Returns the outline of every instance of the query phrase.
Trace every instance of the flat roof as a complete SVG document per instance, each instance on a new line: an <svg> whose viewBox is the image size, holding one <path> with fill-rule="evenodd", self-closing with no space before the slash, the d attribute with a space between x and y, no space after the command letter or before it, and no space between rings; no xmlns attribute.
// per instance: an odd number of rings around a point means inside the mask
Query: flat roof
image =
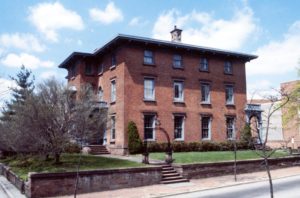
<svg viewBox="0 0 300 198"><path fill-rule="evenodd" d="M123 34L119 34L93 53L75 52L74 52L65 59L59 66L61 68L66 68L68 63L73 59L76 57L88 57L86 56L92 57L100 54L104 52L107 48L111 46L111 45L123 40L133 41L142 43L155 44L156 44L162 47L166 47L180 49L193 50L201 52L209 52L218 55L223 55L234 56L238 58L242 58L247 60L248 61L252 60L257 58L258 56L250 54L220 49L207 47L188 44L183 43L174 41L168 41L137 36Z"/></svg>

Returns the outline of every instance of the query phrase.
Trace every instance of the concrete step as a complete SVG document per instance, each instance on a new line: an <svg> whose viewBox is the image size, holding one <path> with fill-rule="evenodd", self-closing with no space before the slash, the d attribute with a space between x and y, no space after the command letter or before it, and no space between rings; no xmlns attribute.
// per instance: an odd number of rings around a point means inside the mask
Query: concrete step
<svg viewBox="0 0 300 198"><path fill-rule="evenodd" d="M166 171L173 170L175 169L172 167L164 167L163 166L162 171Z"/></svg>
<svg viewBox="0 0 300 198"><path fill-rule="evenodd" d="M173 170L162 171L162 174L168 174L173 173L177 173L176 170L173 169Z"/></svg>
<svg viewBox="0 0 300 198"><path fill-rule="evenodd" d="M180 176L180 174L176 172L172 173L170 173L164 174L163 172L162 177L164 178L169 177L173 177Z"/></svg>
<svg viewBox="0 0 300 198"><path fill-rule="evenodd" d="M163 178L162 181L173 180L183 179L183 177L179 175L180 176L172 176Z"/></svg>
<svg viewBox="0 0 300 198"><path fill-rule="evenodd" d="M162 184L171 184L185 182L189 182L189 180L187 179L183 179L185 178L181 179L173 180L161 181Z"/></svg>

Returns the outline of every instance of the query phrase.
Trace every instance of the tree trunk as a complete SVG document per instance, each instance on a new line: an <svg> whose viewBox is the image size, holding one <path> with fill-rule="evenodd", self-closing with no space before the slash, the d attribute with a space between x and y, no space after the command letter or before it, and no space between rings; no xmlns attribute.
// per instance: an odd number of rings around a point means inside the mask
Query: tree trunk
<svg viewBox="0 0 300 198"><path fill-rule="evenodd" d="M60 162L60 153L55 153L55 164L59 164Z"/></svg>
<svg viewBox="0 0 300 198"><path fill-rule="evenodd" d="M266 156L264 159L266 171L267 171L269 181L270 191L270 197L273 198L274 197L273 194L273 186L272 179L270 171L270 168L268 163L268 159Z"/></svg>

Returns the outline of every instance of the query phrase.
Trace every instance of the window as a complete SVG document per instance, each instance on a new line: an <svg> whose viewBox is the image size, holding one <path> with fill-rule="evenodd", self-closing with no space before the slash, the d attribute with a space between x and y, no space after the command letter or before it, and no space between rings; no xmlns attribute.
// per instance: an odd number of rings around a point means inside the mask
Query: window
<svg viewBox="0 0 300 198"><path fill-rule="evenodd" d="M211 139L211 117L207 116L203 116L202 118L201 116L201 135L202 139L205 139L203 140L208 139L206 140L210 139Z"/></svg>
<svg viewBox="0 0 300 198"><path fill-rule="evenodd" d="M75 77L76 75L76 67L77 69L76 65L72 65L69 70L69 77Z"/></svg>
<svg viewBox="0 0 300 198"><path fill-rule="evenodd" d="M202 71L208 71L208 65L209 67L208 63L208 59L206 58L201 58L200 61L200 66L199 70Z"/></svg>
<svg viewBox="0 0 300 198"><path fill-rule="evenodd" d="M225 89L226 103L228 105L233 105L234 103L234 90L233 85L226 85Z"/></svg>
<svg viewBox="0 0 300 198"><path fill-rule="evenodd" d="M111 67L117 66L116 65L116 55L114 52L111 56Z"/></svg>
<svg viewBox="0 0 300 198"><path fill-rule="evenodd" d="M86 65L85 68L85 74L88 75L92 75L93 71L92 65Z"/></svg>
<svg viewBox="0 0 300 198"><path fill-rule="evenodd" d="M155 115L144 115L144 139L147 140L154 140L155 138Z"/></svg>
<svg viewBox="0 0 300 198"><path fill-rule="evenodd" d="M115 102L116 100L116 80L112 80L111 83L111 102Z"/></svg>
<svg viewBox="0 0 300 198"><path fill-rule="evenodd" d="M183 68L182 62L182 58L181 55L175 54L173 57L173 67L176 68Z"/></svg>
<svg viewBox="0 0 300 198"><path fill-rule="evenodd" d="M115 115L111 116L111 140L115 140L116 135L115 131L116 133L115 126L116 122Z"/></svg>
<svg viewBox="0 0 300 198"><path fill-rule="evenodd" d="M155 82L153 78L145 78L144 81L144 100L148 100L153 101L155 100Z"/></svg>
<svg viewBox="0 0 300 198"><path fill-rule="evenodd" d="M227 138L229 139L233 139L235 135L234 121L234 117L226 117L226 128Z"/></svg>
<svg viewBox="0 0 300 198"><path fill-rule="evenodd" d="M154 64L154 61L153 52L149 50L145 50L144 53L144 63L147 64Z"/></svg>
<svg viewBox="0 0 300 198"><path fill-rule="evenodd" d="M210 84L208 83L201 83L201 103L206 104L210 104Z"/></svg>
<svg viewBox="0 0 300 198"><path fill-rule="evenodd" d="M229 61L225 61L224 66L224 73L227 74L232 74L233 72L232 67L232 63Z"/></svg>
<svg viewBox="0 0 300 198"><path fill-rule="evenodd" d="M184 140L184 116L182 115L175 115L174 118L174 138L177 140Z"/></svg>
<svg viewBox="0 0 300 198"><path fill-rule="evenodd" d="M102 74L104 69L104 64L102 62L100 65L99 63L98 70L98 74Z"/></svg>
<svg viewBox="0 0 300 198"><path fill-rule="evenodd" d="M184 100L183 84L183 81L174 81L174 101L177 102L183 102Z"/></svg>
<svg viewBox="0 0 300 198"><path fill-rule="evenodd" d="M98 92L98 97L99 101L103 101L103 91L102 87L99 87Z"/></svg>

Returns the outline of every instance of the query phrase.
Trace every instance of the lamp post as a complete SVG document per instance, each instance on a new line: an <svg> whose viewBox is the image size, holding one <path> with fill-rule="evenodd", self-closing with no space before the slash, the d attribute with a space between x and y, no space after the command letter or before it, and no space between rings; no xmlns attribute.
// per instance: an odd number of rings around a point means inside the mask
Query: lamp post
<svg viewBox="0 0 300 198"><path fill-rule="evenodd" d="M167 139L168 143L166 151L165 160L166 163L169 164L170 164L174 161L172 157L172 153L173 153L171 144L169 135L165 129L161 127L161 123L159 119L155 118L155 125L157 129L162 131L165 135Z"/></svg>

